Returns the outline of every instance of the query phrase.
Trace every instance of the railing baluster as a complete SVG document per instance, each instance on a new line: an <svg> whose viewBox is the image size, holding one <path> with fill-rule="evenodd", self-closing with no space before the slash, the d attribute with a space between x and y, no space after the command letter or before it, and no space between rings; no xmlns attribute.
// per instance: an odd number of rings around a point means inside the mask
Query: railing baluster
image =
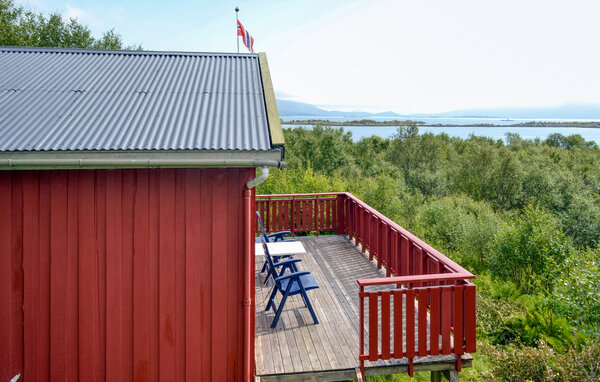
<svg viewBox="0 0 600 382"><path fill-rule="evenodd" d="M389 251L390 249L390 265L389 267L391 275L392 274L398 275L397 260L398 249L397 232L394 230L390 230ZM386 275L389 277L390 275Z"/></svg>
<svg viewBox="0 0 600 382"><path fill-rule="evenodd" d="M372 225L373 227L373 246L372 250L373 256L377 256L377 265L378 269L381 269L383 262L382 255L381 257L380 250L380 223L379 219L373 218L374 222L376 222Z"/></svg>
<svg viewBox="0 0 600 382"><path fill-rule="evenodd" d="M404 357L403 344L403 299L404 291L398 290L393 291L394 305L394 358L399 359Z"/></svg>
<svg viewBox="0 0 600 382"><path fill-rule="evenodd" d="M368 298L369 304L369 331L368 335L369 341L369 361L375 361L379 358L378 355L378 314L378 295L375 293L370 293Z"/></svg>
<svg viewBox="0 0 600 382"><path fill-rule="evenodd" d="M344 199L342 195L337 195L335 203L333 203L332 224L334 225L333 229L335 229L337 234L340 235L346 233L344 227Z"/></svg>
<svg viewBox="0 0 600 382"><path fill-rule="evenodd" d="M331 217L332 205L332 201L330 200L325 200L325 206L324 210L326 211L325 216L325 226L327 230L329 230L333 228L331 225Z"/></svg>
<svg viewBox="0 0 600 382"><path fill-rule="evenodd" d="M366 218L365 222L366 240L366 247L369 252L369 260L372 261L374 257L373 248L373 237L374 225L372 224L373 218L372 214L368 211L365 209Z"/></svg>
<svg viewBox="0 0 600 382"><path fill-rule="evenodd" d="M374 255L373 249L374 245L374 234L376 229L376 225L374 223L373 225L374 218L370 211L367 211L365 208L365 212L367 213L366 227L365 228L367 232L367 247L369 251L370 256L369 257L372 262Z"/></svg>
<svg viewBox="0 0 600 382"><path fill-rule="evenodd" d="M415 357L415 297L413 289L408 289L406 293L406 357L411 358Z"/></svg>
<svg viewBox="0 0 600 382"><path fill-rule="evenodd" d="M385 255L386 271L386 275L387 277L391 276L391 243L392 231L386 223L385 225L385 230L383 235L384 243L383 247L383 251Z"/></svg>
<svg viewBox="0 0 600 382"><path fill-rule="evenodd" d="M427 311L428 289L419 289L418 292L418 356L427 356Z"/></svg>
<svg viewBox="0 0 600 382"><path fill-rule="evenodd" d="M278 231L282 230L283 220L283 210L282 205L284 204L280 201L279 200L276 204L277 212L277 217L276 222L277 226L274 231Z"/></svg>
<svg viewBox="0 0 600 382"><path fill-rule="evenodd" d="M298 231L302 229L302 218L301 213L302 215L302 206L301 204L302 202L298 200L295 201L296 221L296 226L295 231Z"/></svg>
<svg viewBox="0 0 600 382"><path fill-rule="evenodd" d="M412 256L414 269L413 270L413 274L418 275L422 275L423 273L422 264L423 266L422 255L422 249L413 245L413 251Z"/></svg>
<svg viewBox="0 0 600 382"><path fill-rule="evenodd" d="M383 291L381 297L381 307L382 305L381 314L381 325L382 347L382 359L390 359L390 297L391 291Z"/></svg>
<svg viewBox="0 0 600 382"><path fill-rule="evenodd" d="M354 221L355 238L355 242L357 246L360 241L360 245L362 246L362 242L360 229L361 221L362 209L358 205L357 203L353 203L354 216L355 222Z"/></svg>
<svg viewBox="0 0 600 382"><path fill-rule="evenodd" d="M264 222L266 225L266 231L268 232L272 232L271 227L271 197L269 197L267 203L267 209L266 216Z"/></svg>
<svg viewBox="0 0 600 382"><path fill-rule="evenodd" d="M291 222L290 216L290 212L291 202L292 201L288 200L285 202L284 217L284 230L290 230L290 220Z"/></svg>
<svg viewBox="0 0 600 382"><path fill-rule="evenodd" d="M318 219L319 215L319 196L317 195L313 205L314 205L314 219L311 221L314 221L312 229L313 228L316 232L316 236L320 235L319 234L319 223Z"/></svg>
<svg viewBox="0 0 600 382"><path fill-rule="evenodd" d="M401 238L400 263L400 275L410 275L409 262L409 257L410 243L405 236L401 235L400 240Z"/></svg>
<svg viewBox="0 0 600 382"><path fill-rule="evenodd" d="M432 288L430 298L430 355L439 355L439 344L440 322L440 288Z"/></svg>
<svg viewBox="0 0 600 382"><path fill-rule="evenodd" d="M351 218L351 223L350 225L352 233L352 238L354 238L356 244L356 205L355 201L351 200L347 202L347 203L349 214L348 214Z"/></svg>
<svg viewBox="0 0 600 382"><path fill-rule="evenodd" d="M314 199L312 199L307 202L307 227L308 231L310 231L314 229Z"/></svg>
<svg viewBox="0 0 600 382"><path fill-rule="evenodd" d="M307 212L307 207L308 203L306 200L302 200L301 203L302 224L302 230L305 231L306 231L308 226L307 219L308 219Z"/></svg>
<svg viewBox="0 0 600 382"><path fill-rule="evenodd" d="M452 297L452 287L443 287L442 290L441 323L442 349L442 354L446 355L451 353L450 333L452 316L451 317Z"/></svg>
<svg viewBox="0 0 600 382"><path fill-rule="evenodd" d="M359 225L358 229L359 239L361 243L361 248L363 253L366 253L366 246L365 241L367 240L366 238L365 225L366 213L363 207L359 205Z"/></svg>
<svg viewBox="0 0 600 382"><path fill-rule="evenodd" d="M319 203L319 218L320 216L319 222L319 226L320 230L324 230L328 227L327 226L325 222L325 202L324 200L320 200Z"/></svg>

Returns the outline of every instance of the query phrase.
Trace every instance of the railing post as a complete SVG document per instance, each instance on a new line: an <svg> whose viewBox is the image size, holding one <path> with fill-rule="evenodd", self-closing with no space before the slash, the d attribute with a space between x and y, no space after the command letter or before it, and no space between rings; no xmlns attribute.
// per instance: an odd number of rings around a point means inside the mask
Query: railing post
<svg viewBox="0 0 600 382"><path fill-rule="evenodd" d="M271 232L271 226L270 226L272 210L271 212L271 199L272 199L269 195L267 202L267 207L265 220L266 228L267 233Z"/></svg>
<svg viewBox="0 0 600 382"><path fill-rule="evenodd" d="M383 262L381 254L380 246L381 240L381 221L375 217L373 227L374 235L372 249L373 256L377 256L377 265L378 269L381 269Z"/></svg>
<svg viewBox="0 0 600 382"><path fill-rule="evenodd" d="M476 286L470 283L465 286L465 298L464 309L465 315L464 324L465 328L464 332L465 338L465 351L470 353L476 351Z"/></svg>
<svg viewBox="0 0 600 382"><path fill-rule="evenodd" d="M348 236L351 241L355 238L355 212L353 206L353 201L351 200L347 200L345 204L346 214L346 227Z"/></svg>
<svg viewBox="0 0 600 382"><path fill-rule="evenodd" d="M319 217L319 195L316 195L315 205L314 218L314 226L316 233L317 238L319 235L320 224Z"/></svg>
<svg viewBox="0 0 600 382"><path fill-rule="evenodd" d="M296 201L295 196L292 196L291 216L290 219L291 228L290 230L293 236L295 237L296 216Z"/></svg>
<svg viewBox="0 0 600 382"><path fill-rule="evenodd" d="M360 348L359 355L361 375L365 376L364 364L364 360L362 356L364 353L364 288L361 284L360 289L359 297L360 303L360 318L359 333L360 345L359 350Z"/></svg>
<svg viewBox="0 0 600 382"><path fill-rule="evenodd" d="M360 215L358 234L361 245L362 253L364 254L366 253L365 236L366 236L364 226L365 228L365 215L366 213L364 208L360 206L360 210L359 217Z"/></svg>
<svg viewBox="0 0 600 382"><path fill-rule="evenodd" d="M336 234L340 235L344 234L346 231L344 216L344 195L339 193L336 197L336 202L337 204L336 208L336 212L337 216L333 217L335 219L337 225L336 230Z"/></svg>
<svg viewBox="0 0 600 382"><path fill-rule="evenodd" d="M392 247L391 243L392 239L392 231L390 226L386 224L386 229L384 239L385 243L384 245L386 256L386 276L389 277L391 276L392 260Z"/></svg>

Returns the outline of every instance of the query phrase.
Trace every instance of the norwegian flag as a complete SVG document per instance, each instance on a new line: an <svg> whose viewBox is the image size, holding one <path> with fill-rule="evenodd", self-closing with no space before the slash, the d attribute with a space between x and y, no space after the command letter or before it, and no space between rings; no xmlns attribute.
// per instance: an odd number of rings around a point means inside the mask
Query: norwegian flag
<svg viewBox="0 0 600 382"><path fill-rule="evenodd" d="M247 47L249 51L253 53L253 46L254 40L250 35L248 31L244 28L239 20L237 22L237 35L242 37L243 42L246 47Z"/></svg>

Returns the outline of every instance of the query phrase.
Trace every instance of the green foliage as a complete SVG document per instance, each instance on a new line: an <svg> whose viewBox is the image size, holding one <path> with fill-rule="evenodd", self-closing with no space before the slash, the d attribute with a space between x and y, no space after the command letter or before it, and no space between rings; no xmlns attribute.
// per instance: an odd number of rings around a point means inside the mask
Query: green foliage
<svg viewBox="0 0 600 382"><path fill-rule="evenodd" d="M504 345L517 342L529 346L535 346L541 340L551 345L553 349L559 352L564 352L570 348L580 346L588 339L584 333L578 332L568 319L559 313L563 307L560 302L552 298L537 296L531 297L525 296L518 302L522 313L502 320L502 326L493 331L490 337L493 343Z"/></svg>
<svg viewBox="0 0 600 382"><path fill-rule="evenodd" d="M556 353L546 343L541 342L538 347L531 347L519 345L506 347L495 349L491 352L494 363L494 367L491 369L490 378L505 381L552 381L557 380L558 375L553 366L556 361Z"/></svg>
<svg viewBox="0 0 600 382"><path fill-rule="evenodd" d="M577 134L569 136L565 136L559 133L556 133L549 135L544 143L550 146L554 147L567 149L578 148L592 148L596 146L595 142L586 142L581 135Z"/></svg>
<svg viewBox="0 0 600 382"><path fill-rule="evenodd" d="M575 243L581 247L590 246L595 246L600 236L600 207L594 200L594 196L584 189L577 193L574 193L568 202L568 208L565 208L559 215L564 229L566 233L573 237Z"/></svg>
<svg viewBox="0 0 600 382"><path fill-rule="evenodd" d="M506 209L522 207L524 198L522 187L524 174L521 165L514 152L503 146L487 141L473 140L471 144L467 146L461 156L462 160L458 164L452 177L454 189L468 194L477 200L487 200L497 209Z"/></svg>
<svg viewBox="0 0 600 382"><path fill-rule="evenodd" d="M331 177L315 172L309 164L305 170L294 169L282 170L271 170L269 178L257 188L257 194L302 193L329 192L341 192L346 191L346 186L344 182L337 178Z"/></svg>
<svg viewBox="0 0 600 382"><path fill-rule="evenodd" d="M514 284L508 283L495 283L491 280L482 279L480 275L476 281L478 290L477 301L478 336L491 339L494 344L507 343L520 336L513 328L512 322L516 320L520 320L524 313L523 308L514 301L518 295L515 295L516 289L510 290Z"/></svg>
<svg viewBox="0 0 600 382"><path fill-rule="evenodd" d="M88 27L80 24L74 19L65 22L59 13L51 13L48 17L20 6L16 6L13 0L0 0L0 45L13 46L82 48L111 49L141 49L141 47L124 47L120 35L111 30L104 33L101 38L95 40Z"/></svg>
<svg viewBox="0 0 600 382"><path fill-rule="evenodd" d="M495 241L496 255L492 262L492 270L493 274L503 279L512 281L526 293L542 293L550 296L569 258L574 255L575 249L572 244L572 240L560 230L556 219L542 208L535 204L526 205L522 215L513 222L507 225L497 236Z"/></svg>
<svg viewBox="0 0 600 382"><path fill-rule="evenodd" d="M572 348L568 353L561 357L559 365L559 372L563 381L596 381L600 380L600 343L596 341L585 346L581 349Z"/></svg>
<svg viewBox="0 0 600 382"><path fill-rule="evenodd" d="M454 195L428 201L419 211L416 220L415 232L424 238L429 243L440 248L443 252L452 257L463 265L476 271L481 272L489 267L492 253L492 242L501 225L501 219L485 201L475 201L466 195Z"/></svg>
<svg viewBox="0 0 600 382"><path fill-rule="evenodd" d="M585 332L597 338L600 338L600 253L596 250L589 250L570 260L570 266L571 272L568 277L564 278L560 287L559 297L566 307L566 315Z"/></svg>
<svg viewBox="0 0 600 382"><path fill-rule="evenodd" d="M295 139L286 139L286 152L290 168L305 168L310 167L317 171L322 171L331 176L334 171L351 165L351 158L350 153L353 145L350 132L346 132L341 128L337 129L333 128L324 128L320 125L317 125L311 130L300 128L285 131L287 136L292 135Z"/></svg>
<svg viewBox="0 0 600 382"><path fill-rule="evenodd" d="M600 348L597 342L589 344L580 349L572 348L565 354L556 353L545 341L540 341L537 347L518 344L504 347L487 349L494 365L486 375L489 379L507 381L554 381L559 382L566 381L597 381L600 377Z"/></svg>
<svg viewBox="0 0 600 382"><path fill-rule="evenodd" d="M354 145L353 153L355 162L360 168L363 175L369 177L374 177L381 174L392 177L398 178L396 168L390 163L385 160L384 156L390 145L390 141L376 136L372 136L361 140Z"/></svg>

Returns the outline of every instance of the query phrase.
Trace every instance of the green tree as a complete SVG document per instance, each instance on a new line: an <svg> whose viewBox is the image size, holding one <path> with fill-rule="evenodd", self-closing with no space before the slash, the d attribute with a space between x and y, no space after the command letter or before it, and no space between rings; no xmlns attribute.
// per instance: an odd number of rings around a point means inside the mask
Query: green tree
<svg viewBox="0 0 600 382"><path fill-rule="evenodd" d="M97 39L93 37L89 28L79 23L74 19L65 22L59 13L51 13L47 18L42 14L17 5L11 0L0 0L0 45L13 46L82 48L111 49L141 49L141 46L135 46L125 47L119 34L115 33L112 29L104 33L101 38Z"/></svg>

